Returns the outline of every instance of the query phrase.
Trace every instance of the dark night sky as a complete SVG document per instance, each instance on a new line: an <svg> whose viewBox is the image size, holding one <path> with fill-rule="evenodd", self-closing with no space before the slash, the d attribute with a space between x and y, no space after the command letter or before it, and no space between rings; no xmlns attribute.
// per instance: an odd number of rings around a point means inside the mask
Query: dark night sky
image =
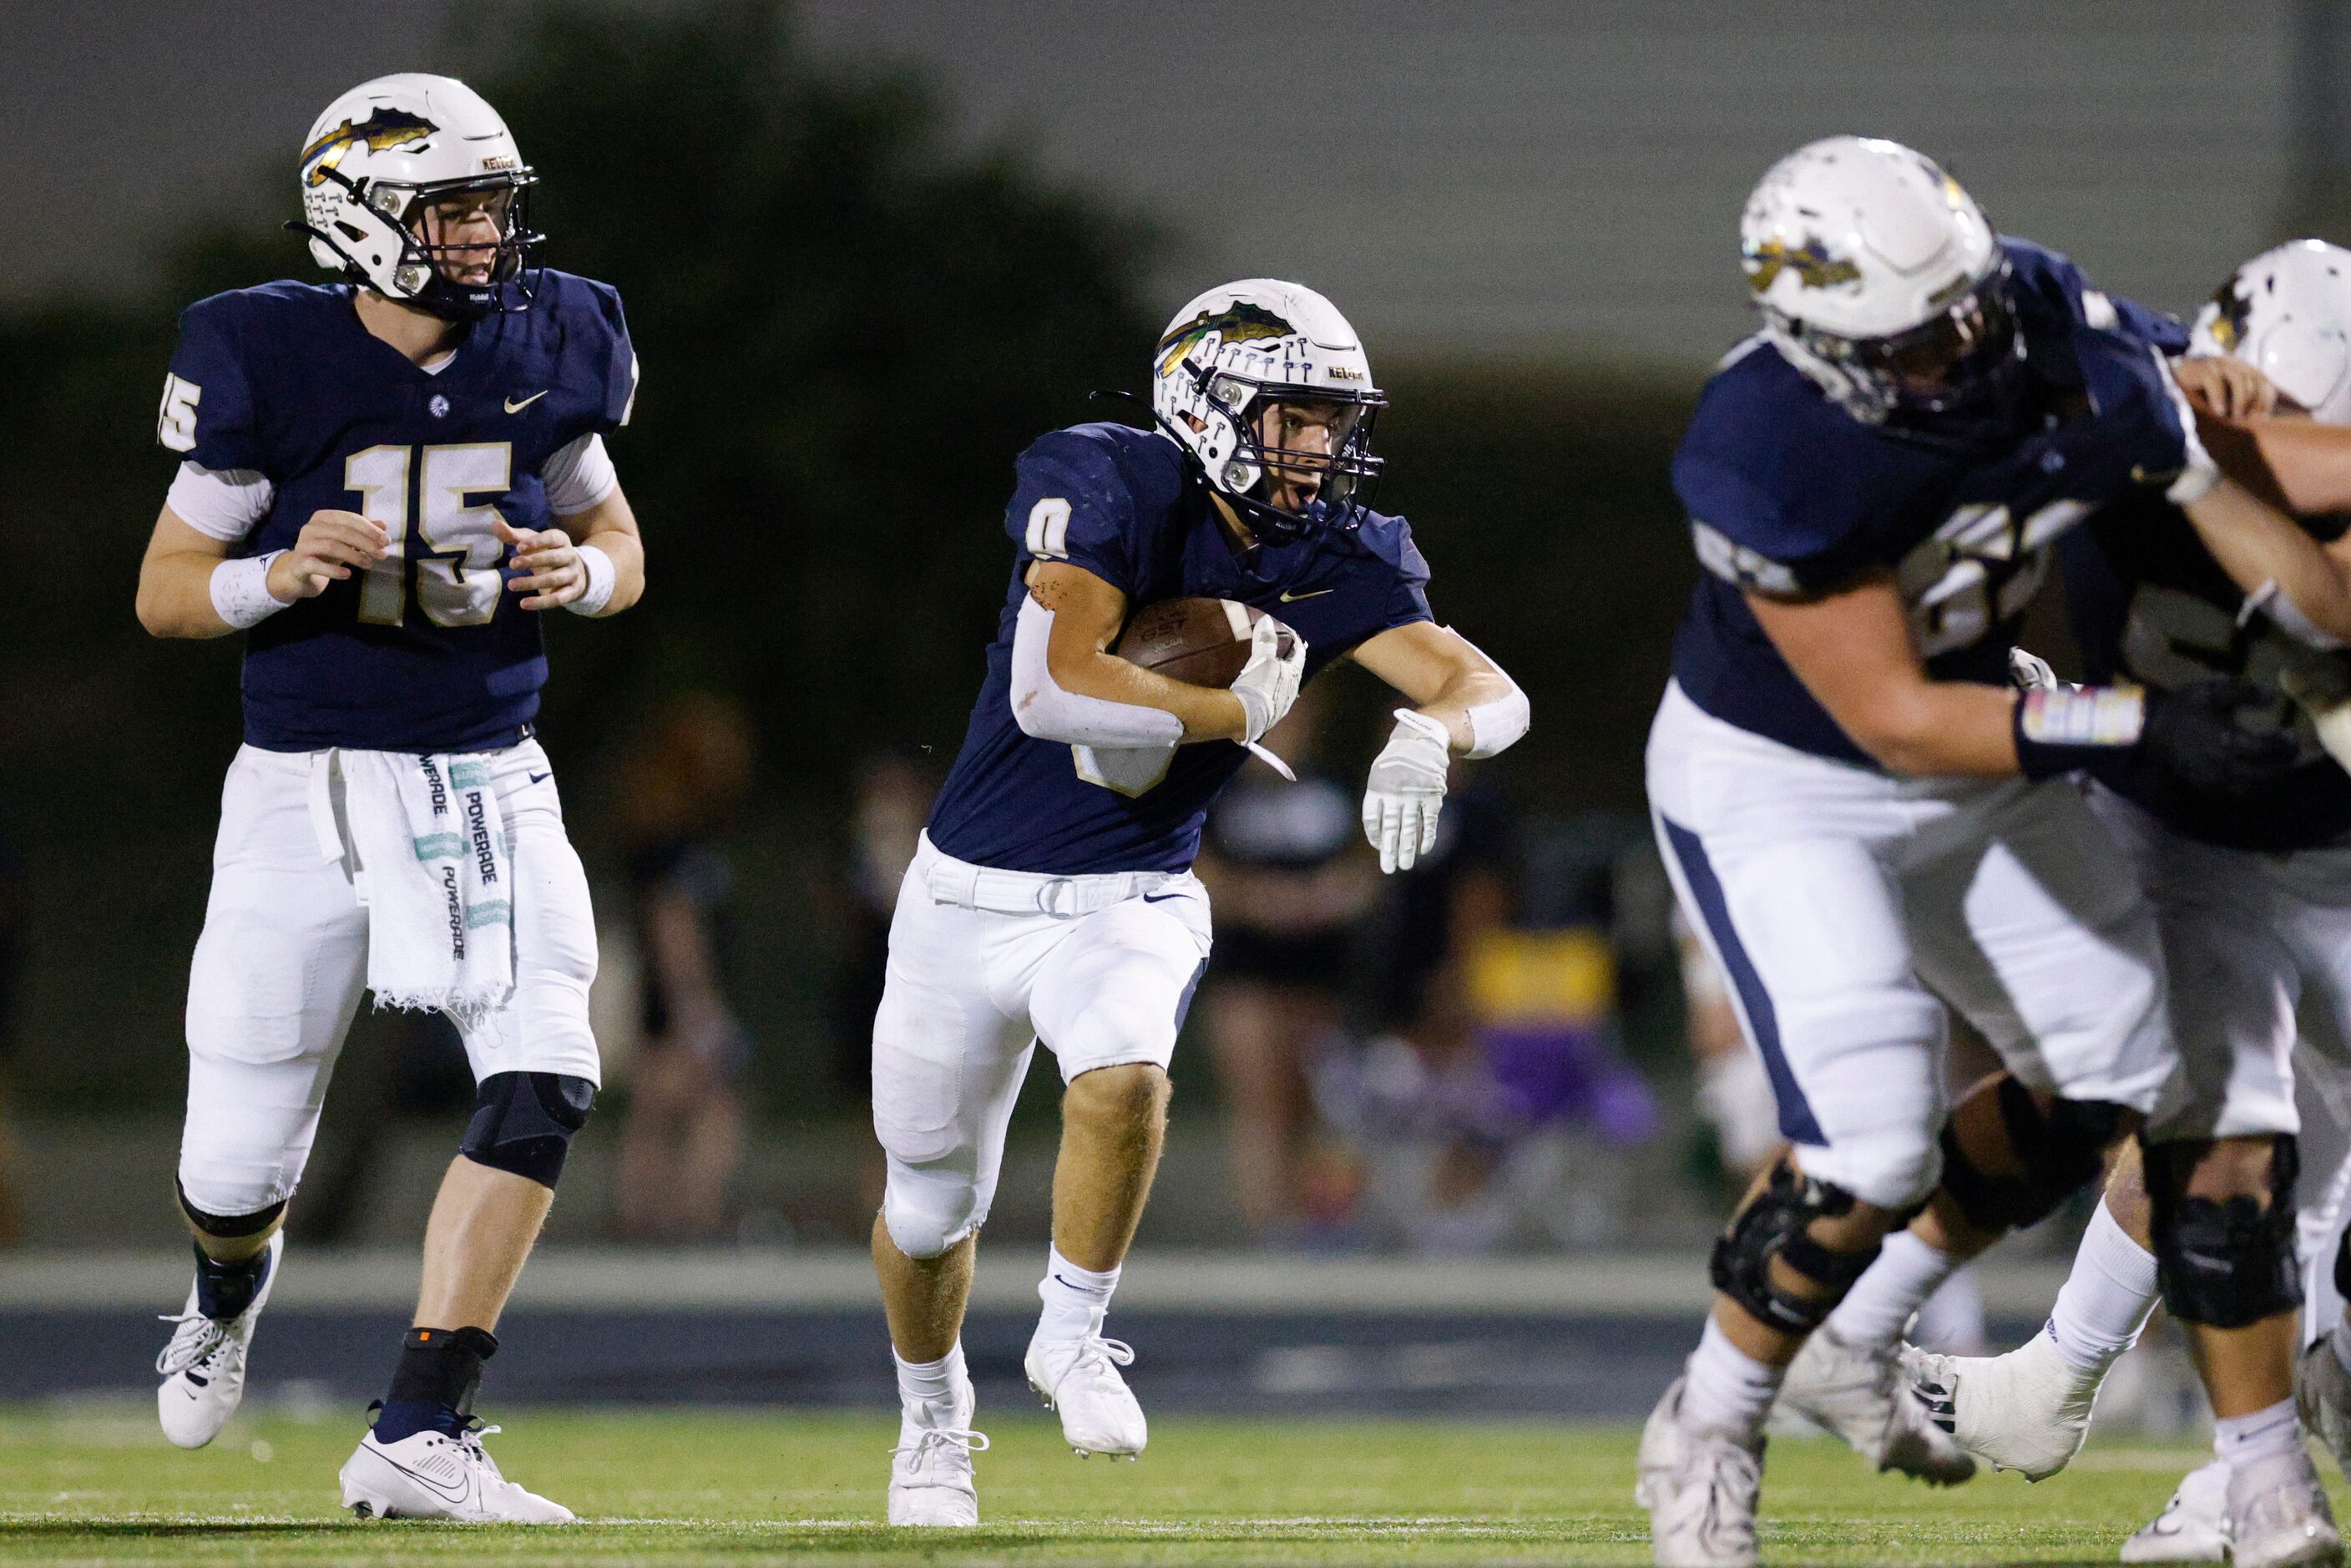
<svg viewBox="0 0 2351 1568"><path fill-rule="evenodd" d="M1904 137L1947 159L2005 227L2069 248L2109 286L2185 309L2273 233L2285 167L2284 0L2212 6L2197 0L1877 4L1488 0L1434 7L1413 0L1305 0L1277 9L1235 0L1141 5L1065 0L807 0L802 20L817 49L847 61L912 63L940 79L956 103L958 137L1029 147L1053 173L1144 208L1186 242L1160 280L1170 304L1223 274L1282 272L1325 287L1378 345L1538 357L1577 349L1693 361L1745 329L1732 249L1740 198L1770 159L1810 136L1850 129ZM94 285L117 293L141 289L152 238L189 214L223 206L263 223L310 118L340 89L386 69L465 67L441 46L446 0L405 4L0 0L0 302Z"/></svg>

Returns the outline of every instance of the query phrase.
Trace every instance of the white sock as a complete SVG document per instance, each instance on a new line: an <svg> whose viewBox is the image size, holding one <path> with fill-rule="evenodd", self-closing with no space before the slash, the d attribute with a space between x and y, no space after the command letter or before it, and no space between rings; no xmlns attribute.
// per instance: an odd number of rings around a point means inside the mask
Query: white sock
<svg viewBox="0 0 2351 1568"><path fill-rule="evenodd" d="M2294 1451L2302 1442L2294 1401L2290 1397L2250 1415L2216 1420L2215 1454L2234 1469L2256 1460Z"/></svg>
<svg viewBox="0 0 2351 1568"><path fill-rule="evenodd" d="M2330 1347L2338 1363L2347 1373L2351 1373L2351 1319L2338 1319L2327 1334Z"/></svg>
<svg viewBox="0 0 2351 1568"><path fill-rule="evenodd" d="M910 1363L893 1351L904 1420L912 1424L919 1414L934 1424L941 1418L952 1418L957 1391L969 1385L964 1351L958 1340L945 1357L927 1363Z"/></svg>
<svg viewBox="0 0 2351 1568"><path fill-rule="evenodd" d="M1906 1229L1887 1237L1877 1258L1825 1321L1823 1326L1849 1345L1892 1348L1919 1308L1953 1272L1959 1262Z"/></svg>
<svg viewBox="0 0 2351 1568"><path fill-rule="evenodd" d="M2116 1359L2137 1341L2158 1295L2155 1256L2128 1237L2103 1201L2096 1207L2046 1327L2062 1358L2085 1375L2101 1378Z"/></svg>
<svg viewBox="0 0 2351 1568"><path fill-rule="evenodd" d="M1756 1360L1737 1348L1710 1316L1698 1346L1687 1362L1687 1379L1680 1408L1685 1427L1725 1433L1749 1444L1760 1435L1786 1371Z"/></svg>
<svg viewBox="0 0 2351 1568"><path fill-rule="evenodd" d="M1072 1263L1054 1247L1049 1249L1049 1266L1038 1291L1044 1305L1037 1337L1050 1340L1080 1339L1098 1331L1102 1316L1106 1311L1123 1271L1118 1267L1105 1271L1088 1270Z"/></svg>
<svg viewBox="0 0 2351 1568"><path fill-rule="evenodd" d="M1920 1307L1908 1331L1911 1341L1926 1350L1963 1356L1981 1356L1987 1349L1986 1322L1980 1291L1974 1273L1963 1268L1952 1274Z"/></svg>

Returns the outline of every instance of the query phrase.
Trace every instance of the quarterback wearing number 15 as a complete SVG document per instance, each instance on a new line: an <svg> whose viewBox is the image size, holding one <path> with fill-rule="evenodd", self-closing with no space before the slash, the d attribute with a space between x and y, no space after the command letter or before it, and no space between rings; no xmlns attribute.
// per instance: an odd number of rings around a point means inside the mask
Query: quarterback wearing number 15
<svg viewBox="0 0 2351 1568"><path fill-rule="evenodd" d="M470 1406L502 1308L552 1200L569 1140L586 1121L600 1074L587 1004L597 956L587 885L533 722L546 674L541 612L611 615L639 598L644 576L637 527L601 442L630 417L637 371L618 296L605 286L538 267L527 210L534 176L500 117L469 87L443 76L392 75L352 89L319 118L298 161L302 231L332 285L276 283L208 298L185 311L159 416L158 441L180 457L138 583L140 619L156 636L209 638L244 630L244 742L226 777L206 920L193 956L185 1019L191 1072L177 1197L194 1238L195 1282L157 1367L162 1427L183 1448L208 1443L237 1406L256 1322L285 1262L281 1228L311 1148L329 1075L363 990L382 1006L444 1010L457 1024L479 1088L476 1110L440 1188L425 1236L421 1296L377 1418L341 1472L342 1502L361 1516L557 1523L570 1511L504 1479L483 1448Z"/></svg>

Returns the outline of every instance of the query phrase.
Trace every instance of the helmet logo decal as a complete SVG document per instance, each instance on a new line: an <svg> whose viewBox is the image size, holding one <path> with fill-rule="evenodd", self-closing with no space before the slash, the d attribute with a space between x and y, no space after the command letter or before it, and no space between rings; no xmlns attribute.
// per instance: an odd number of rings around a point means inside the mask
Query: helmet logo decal
<svg viewBox="0 0 2351 1568"><path fill-rule="evenodd" d="M363 121L345 120L325 133L303 151L299 163L307 171L306 183L313 186L321 183L321 169L334 167L353 146L363 145L372 152L409 148L432 137L441 127L417 114L388 107L376 107Z"/></svg>
<svg viewBox="0 0 2351 1568"><path fill-rule="evenodd" d="M2251 312L2252 301L2246 293L2240 291L2239 278L2233 277L2216 294L2213 300L2217 313L2209 327L2210 335L2223 352L2233 352L2242 340Z"/></svg>
<svg viewBox="0 0 2351 1568"><path fill-rule="evenodd" d="M1783 270L1792 270L1803 288L1823 287L1861 279L1860 268L1851 260L1832 256L1823 242L1816 236L1807 236L1801 247L1791 249L1776 237L1745 247L1744 265L1752 289L1759 294L1769 288Z"/></svg>
<svg viewBox="0 0 2351 1568"><path fill-rule="evenodd" d="M1213 315L1205 309L1196 318L1162 340L1157 368L1162 375L1173 371L1191 348L1214 332L1227 342L1279 340L1295 335L1297 330L1289 321L1260 307L1245 302Z"/></svg>

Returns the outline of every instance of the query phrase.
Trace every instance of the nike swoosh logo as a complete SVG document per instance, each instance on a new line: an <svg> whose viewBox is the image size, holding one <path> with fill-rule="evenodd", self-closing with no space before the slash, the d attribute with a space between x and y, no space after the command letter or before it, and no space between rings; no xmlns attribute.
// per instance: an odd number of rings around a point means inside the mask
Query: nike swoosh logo
<svg viewBox="0 0 2351 1568"><path fill-rule="evenodd" d="M1142 901L1147 904L1184 899L1189 895L1184 893L1154 894L1146 894L1142 895Z"/></svg>
<svg viewBox="0 0 2351 1568"><path fill-rule="evenodd" d="M1294 593L1285 590L1280 593L1279 601L1285 604L1336 592L1335 587L1302 593Z"/></svg>
<svg viewBox="0 0 2351 1568"><path fill-rule="evenodd" d="M470 1484L462 1482L454 1489L434 1478L393 1459L379 1446L378 1452L392 1468L453 1504L461 1504L467 1500L472 1490Z"/></svg>
<svg viewBox="0 0 2351 1568"><path fill-rule="evenodd" d="M533 784L546 780L551 777L551 772L529 775L528 781Z"/></svg>
<svg viewBox="0 0 2351 1568"><path fill-rule="evenodd" d="M508 399L504 403L504 411L511 415L547 395L547 390L543 390L528 397L517 400Z"/></svg>

